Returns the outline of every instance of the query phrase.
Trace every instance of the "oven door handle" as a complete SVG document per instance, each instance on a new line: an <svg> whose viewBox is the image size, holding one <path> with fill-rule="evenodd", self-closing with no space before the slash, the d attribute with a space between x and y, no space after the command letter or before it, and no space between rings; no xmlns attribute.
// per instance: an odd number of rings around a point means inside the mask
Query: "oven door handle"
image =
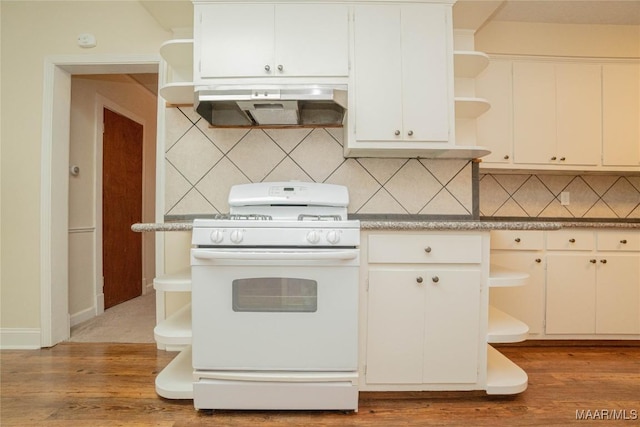
<svg viewBox="0 0 640 427"><path fill-rule="evenodd" d="M232 252L192 249L192 254L194 258L204 260L214 260L218 259L231 260L352 260L358 257L358 250L322 252L313 251L303 252Z"/></svg>

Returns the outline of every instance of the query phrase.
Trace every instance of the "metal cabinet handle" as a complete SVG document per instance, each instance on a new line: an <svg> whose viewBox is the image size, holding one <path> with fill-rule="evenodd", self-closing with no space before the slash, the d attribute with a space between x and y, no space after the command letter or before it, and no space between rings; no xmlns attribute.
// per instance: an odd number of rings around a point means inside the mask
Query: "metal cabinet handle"
<svg viewBox="0 0 640 427"><path fill-rule="evenodd" d="M537 263L541 263L541 259L540 258L536 258L535 261Z"/></svg>
<svg viewBox="0 0 640 427"><path fill-rule="evenodd" d="M627 240L625 239L623 239L619 241L621 242L619 243L623 244L627 244Z"/></svg>
<svg viewBox="0 0 640 427"><path fill-rule="evenodd" d="M439 282L439 278L438 276L434 276L433 278L432 276L432 280L434 283L438 283Z"/></svg>
<svg viewBox="0 0 640 427"><path fill-rule="evenodd" d="M594 259L590 259L589 262L593 264L597 263L596 262L596 260Z"/></svg>
<svg viewBox="0 0 640 427"><path fill-rule="evenodd" d="M575 238L572 238L570 239L569 240L570 243L575 243L576 239L575 241Z"/></svg>
<svg viewBox="0 0 640 427"><path fill-rule="evenodd" d="M281 64L277 66L277 68L279 71L283 71L283 64L282 66Z"/></svg>
<svg viewBox="0 0 640 427"><path fill-rule="evenodd" d="M419 277L416 278L416 282L420 284L423 283L423 278L419 276Z"/></svg>
<svg viewBox="0 0 640 427"><path fill-rule="evenodd" d="M413 131L411 130L409 130L408 133L409 136L412 136L413 135Z"/></svg>
<svg viewBox="0 0 640 427"><path fill-rule="evenodd" d="M606 264L607 262L607 260L606 259L602 259L599 261L603 264Z"/></svg>
<svg viewBox="0 0 640 427"><path fill-rule="evenodd" d="M503 158L506 160L507 160L511 157L509 155L505 155Z"/></svg>
<svg viewBox="0 0 640 427"><path fill-rule="evenodd" d="M400 131L398 130L397 130L393 133L397 136L400 135Z"/></svg>
<svg viewBox="0 0 640 427"><path fill-rule="evenodd" d="M550 160L554 161L558 159L556 158L558 157L554 156L553 157L552 156Z"/></svg>
<svg viewBox="0 0 640 427"><path fill-rule="evenodd" d="M561 161L565 161L566 159L566 157L561 157L560 159Z"/></svg>
<svg viewBox="0 0 640 427"><path fill-rule="evenodd" d="M519 238L515 238L515 242L518 243L522 242L520 241L522 240L518 237Z"/></svg>
<svg viewBox="0 0 640 427"><path fill-rule="evenodd" d="M427 247L423 250L427 253L431 253L432 249L430 246Z"/></svg>
<svg viewBox="0 0 640 427"><path fill-rule="evenodd" d="M265 68L265 71L269 72L271 69L270 65L265 65L264 70Z"/></svg>

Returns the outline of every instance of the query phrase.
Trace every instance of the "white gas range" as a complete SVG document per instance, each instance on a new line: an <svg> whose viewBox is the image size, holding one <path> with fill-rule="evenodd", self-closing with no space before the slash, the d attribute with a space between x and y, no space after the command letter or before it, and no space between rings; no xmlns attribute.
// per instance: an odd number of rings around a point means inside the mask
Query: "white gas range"
<svg viewBox="0 0 640 427"><path fill-rule="evenodd" d="M240 185L232 187L229 197L230 216L195 220L193 226L191 259L192 269L192 320L194 383L194 404L197 409L321 409L358 410L357 340L358 318L359 222L347 219L348 193L346 187L320 183L277 182Z"/></svg>

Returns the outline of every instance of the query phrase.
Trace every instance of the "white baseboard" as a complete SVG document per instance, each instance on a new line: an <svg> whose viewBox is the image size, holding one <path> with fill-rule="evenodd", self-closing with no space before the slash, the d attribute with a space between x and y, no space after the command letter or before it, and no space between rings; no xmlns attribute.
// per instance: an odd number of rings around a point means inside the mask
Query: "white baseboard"
<svg viewBox="0 0 640 427"><path fill-rule="evenodd" d="M25 350L30 349L41 349L41 330L38 328L0 328L0 349L4 350L13 349Z"/></svg>
<svg viewBox="0 0 640 427"><path fill-rule="evenodd" d="M85 321L89 320L93 318L97 315L96 312L95 307L92 307L70 315L70 326L72 327L77 325Z"/></svg>

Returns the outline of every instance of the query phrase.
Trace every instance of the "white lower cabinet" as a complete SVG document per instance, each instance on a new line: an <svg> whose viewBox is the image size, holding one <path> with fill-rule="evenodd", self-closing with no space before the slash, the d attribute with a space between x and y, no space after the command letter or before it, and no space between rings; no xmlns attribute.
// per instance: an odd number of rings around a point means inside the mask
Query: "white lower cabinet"
<svg viewBox="0 0 640 427"><path fill-rule="evenodd" d="M481 273L479 268L467 271L448 268L427 268L423 269L386 269L370 271L369 275L366 383L384 384L463 383L476 383L478 376L478 341L480 313L480 293Z"/></svg>
<svg viewBox="0 0 640 427"><path fill-rule="evenodd" d="M359 388L365 391L398 390L485 390L490 394L515 394L527 388L527 376L523 371L488 345L488 332L489 232L370 232L363 235L361 252L367 263L362 265L360 351L362 380ZM522 331L514 332L508 319L502 316L494 335L502 343L507 336L522 336ZM496 282L501 282L506 276L501 273Z"/></svg>

